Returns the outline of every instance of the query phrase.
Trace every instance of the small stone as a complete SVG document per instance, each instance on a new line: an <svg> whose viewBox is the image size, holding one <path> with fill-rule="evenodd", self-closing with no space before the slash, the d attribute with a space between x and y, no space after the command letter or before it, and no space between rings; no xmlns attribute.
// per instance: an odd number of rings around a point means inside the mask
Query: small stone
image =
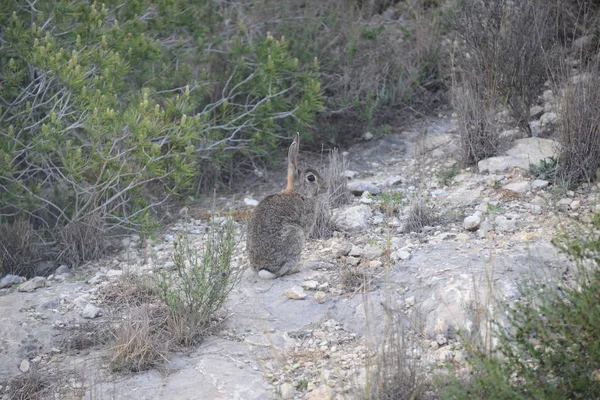
<svg viewBox="0 0 600 400"><path fill-rule="evenodd" d="M37 364L38 363L42 360L42 357L38 355L39 356L37 356L31 360L31 363Z"/></svg>
<svg viewBox="0 0 600 400"><path fill-rule="evenodd" d="M530 190L531 190L531 183L527 181L519 181L521 182L516 182L505 185L504 188L506 190L521 194L525 193Z"/></svg>
<svg viewBox="0 0 600 400"><path fill-rule="evenodd" d="M26 281L26 278L21 276L13 275L5 275L0 281L0 289L10 287L14 285L17 285L21 283Z"/></svg>
<svg viewBox="0 0 600 400"><path fill-rule="evenodd" d="M19 293L20 292L32 292L39 288L42 288L46 286L46 278L37 276L39 277L34 277L34 278L21 284L18 288Z"/></svg>
<svg viewBox="0 0 600 400"><path fill-rule="evenodd" d="M542 97L545 102L549 102L554 100L554 95L552 90L547 90L543 92Z"/></svg>
<svg viewBox="0 0 600 400"><path fill-rule="evenodd" d="M573 200L570 204L569 206L571 210L576 210L580 208L581 204L582 203L578 200Z"/></svg>
<svg viewBox="0 0 600 400"><path fill-rule="evenodd" d="M533 118L539 118L544 112L544 108L541 106L537 105L530 108L530 116Z"/></svg>
<svg viewBox="0 0 600 400"><path fill-rule="evenodd" d="M408 260L411 258L411 254L407 251L403 250L398 250L396 253L397 258L401 260Z"/></svg>
<svg viewBox="0 0 600 400"><path fill-rule="evenodd" d="M357 266L360 262L360 258L356 257L347 257L346 260L346 264L352 266Z"/></svg>
<svg viewBox="0 0 600 400"><path fill-rule="evenodd" d="M446 337L442 334L437 334L436 337L436 341L440 347L448 343L448 341Z"/></svg>
<svg viewBox="0 0 600 400"><path fill-rule="evenodd" d="M250 198L244 198L244 202L247 206L256 207L259 203L256 199Z"/></svg>
<svg viewBox="0 0 600 400"><path fill-rule="evenodd" d="M345 170L342 174L342 176L347 178L350 179L354 179L358 174L358 172L350 170Z"/></svg>
<svg viewBox="0 0 600 400"><path fill-rule="evenodd" d="M553 112L545 112L540 118L540 122L542 126L550 125L556 123L558 119L557 113Z"/></svg>
<svg viewBox="0 0 600 400"><path fill-rule="evenodd" d="M374 135L370 132L366 131L362 136L363 140L368 141L372 140L374 137Z"/></svg>
<svg viewBox="0 0 600 400"><path fill-rule="evenodd" d="M536 215L541 215L542 213L542 206L537 204L533 204L529 207L531 207L531 212Z"/></svg>
<svg viewBox="0 0 600 400"><path fill-rule="evenodd" d="M318 291L314 293L314 298L317 302L321 304L325 302L327 298L327 296L325 292L321 291Z"/></svg>
<svg viewBox="0 0 600 400"><path fill-rule="evenodd" d="M372 204L374 201L371 195L368 191L364 191L366 192L363 192L359 200L360 203L363 204Z"/></svg>
<svg viewBox="0 0 600 400"><path fill-rule="evenodd" d="M480 212L476 212L476 213L472 215L465 218L463 222L463 226L465 230L472 231L478 230L480 226L482 221L482 216Z"/></svg>
<svg viewBox="0 0 600 400"><path fill-rule="evenodd" d="M310 280L303 282L302 285L301 285L303 289L308 290L315 290L317 289L319 285L318 281L313 280Z"/></svg>
<svg viewBox="0 0 600 400"><path fill-rule="evenodd" d="M64 265L60 265L55 271L55 275L58 275L67 274L71 272L71 270L68 266Z"/></svg>
<svg viewBox="0 0 600 400"><path fill-rule="evenodd" d="M359 257L363 255L363 251L361 247L354 245L353 246L351 250L348 254L350 256L355 257Z"/></svg>
<svg viewBox="0 0 600 400"><path fill-rule="evenodd" d="M503 216L497 216L495 220L495 225L497 230L501 232L513 232L517 229L516 220L512 219L508 219L507 217Z"/></svg>
<svg viewBox="0 0 600 400"><path fill-rule="evenodd" d="M284 295L290 299L297 300L302 300L306 299L307 295L303 288L299 286L294 286L294 287L287 289L284 293Z"/></svg>
<svg viewBox="0 0 600 400"><path fill-rule="evenodd" d="M460 241L466 241L470 239L470 236L468 234L464 233L459 233L456 237L457 240Z"/></svg>
<svg viewBox="0 0 600 400"><path fill-rule="evenodd" d="M287 382L281 385L279 389L280 394L282 399L286 400L294 398L296 390L295 389L293 385Z"/></svg>
<svg viewBox="0 0 600 400"><path fill-rule="evenodd" d="M372 214L371 208L367 205L362 204L357 206L350 207L339 211L336 209L333 213L333 221L336 227L343 231L362 231L368 227L368 221Z"/></svg>
<svg viewBox="0 0 600 400"><path fill-rule="evenodd" d="M549 186L549 181L545 180L537 179L532 182L531 187L534 189L543 189Z"/></svg>
<svg viewBox="0 0 600 400"><path fill-rule="evenodd" d="M415 298L414 296L410 296L405 299L404 303L407 308L411 307L415 305Z"/></svg>
<svg viewBox="0 0 600 400"><path fill-rule="evenodd" d="M367 260L373 260L382 256L384 252L384 251L382 247L377 245L370 244L365 247L364 251L364 255Z"/></svg>
<svg viewBox="0 0 600 400"><path fill-rule="evenodd" d="M83 318L89 319L93 319L99 317L102 313L102 309L90 303L88 303L83 310L81 314Z"/></svg>
<svg viewBox="0 0 600 400"><path fill-rule="evenodd" d="M123 271L121 270L111 269L107 271L106 275L108 278L115 277L119 277L123 275Z"/></svg>
<svg viewBox="0 0 600 400"><path fill-rule="evenodd" d="M338 244L333 246L333 249L336 256L338 258L342 256L347 256L353 248L355 246L351 243L347 242L343 242L342 243L338 243Z"/></svg>
<svg viewBox="0 0 600 400"><path fill-rule="evenodd" d="M383 262L379 260L373 260L369 262L369 267L372 268L377 268L382 266L383 264Z"/></svg>
<svg viewBox="0 0 600 400"><path fill-rule="evenodd" d="M20 364L19 367L20 371L24 373L27 373L30 369L30 363L28 360L24 359L23 359Z"/></svg>
<svg viewBox="0 0 600 400"><path fill-rule="evenodd" d="M357 196L361 196L364 192L368 192L373 195L377 195L381 193L381 190L377 186L370 182L360 180L362 181L353 181L348 183L347 186L348 190L353 194Z"/></svg>
<svg viewBox="0 0 600 400"><path fill-rule="evenodd" d="M325 385L322 385L317 388L309 393L308 396L308 400L332 400L334 395L333 390L329 387Z"/></svg>

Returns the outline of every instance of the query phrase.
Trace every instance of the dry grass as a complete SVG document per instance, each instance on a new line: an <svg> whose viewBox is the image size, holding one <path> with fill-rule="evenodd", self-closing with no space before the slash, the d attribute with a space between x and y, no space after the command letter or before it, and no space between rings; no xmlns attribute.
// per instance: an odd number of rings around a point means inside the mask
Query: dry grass
<svg viewBox="0 0 600 400"><path fill-rule="evenodd" d="M114 372L137 372L147 370L166 361L171 340L164 329L168 312L149 306L134 307L125 315L114 331L114 343L111 349L112 354L109 363L109 368Z"/></svg>
<svg viewBox="0 0 600 400"><path fill-rule="evenodd" d="M58 260L62 263L72 266L78 266L90 260L98 259L107 253L109 246L105 230L104 221L100 215L91 215L81 220L72 221L62 228L58 235L58 243L59 253Z"/></svg>
<svg viewBox="0 0 600 400"><path fill-rule="evenodd" d="M535 0L526 0L515 2L504 0L484 0L478 2L460 1L455 14L450 20L451 27L461 40L461 44L454 55L453 61L454 65L452 103L458 114L461 132L462 163L471 164L497 154L501 146L498 134L501 128L495 118L496 114L506 106L516 123L528 131L529 110L539 93L540 89L553 69L553 64L556 59L557 40L554 7L543 7Z"/></svg>
<svg viewBox="0 0 600 400"><path fill-rule="evenodd" d="M331 220L331 209L348 203L350 199L349 193L347 187L347 178L343 175L347 167L347 161L339 153L338 149L336 148L328 152L328 165L325 178L328 186L328 190L327 195L320 198L317 204L316 217L315 224L311 233L310 237L318 239L323 239L331 237L335 228Z"/></svg>
<svg viewBox="0 0 600 400"><path fill-rule="evenodd" d="M36 245L37 237L32 225L25 218L19 218L11 223L4 223L0 224L0 276L11 273L13 274L31 276L33 272L33 264L38 257L39 252Z"/></svg>
<svg viewBox="0 0 600 400"><path fill-rule="evenodd" d="M428 205L421 199L417 199L412 202L410 210L405 223L404 230L407 232L421 232L424 227L430 226L434 226L440 222L440 218L433 208L434 207Z"/></svg>
<svg viewBox="0 0 600 400"><path fill-rule="evenodd" d="M598 77L598 65L597 63L586 72L587 79L582 79L579 83L569 85L566 89L560 114L559 127L559 135L560 149L556 171L556 178L558 182L571 186L582 181L590 182L600 178L600 81Z"/></svg>
<svg viewBox="0 0 600 400"><path fill-rule="evenodd" d="M113 338L110 325L103 321L98 323L94 322L88 322L75 326L67 328L65 338L61 340L60 347L68 351L79 351L110 343Z"/></svg>
<svg viewBox="0 0 600 400"><path fill-rule="evenodd" d="M50 393L48 393L51 385L49 379L35 367L33 367L26 373L21 374L9 380L0 386L0 392L3 400L41 400L47 398Z"/></svg>

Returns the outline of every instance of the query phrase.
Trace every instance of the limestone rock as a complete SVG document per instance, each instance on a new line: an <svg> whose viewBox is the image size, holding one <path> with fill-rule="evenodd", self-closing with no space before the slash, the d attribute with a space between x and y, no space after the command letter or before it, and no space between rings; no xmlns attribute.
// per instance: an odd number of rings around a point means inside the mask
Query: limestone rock
<svg viewBox="0 0 600 400"><path fill-rule="evenodd" d="M102 314L102 309L90 303L88 303L84 308L81 314L83 318L90 319L94 319L98 317Z"/></svg>
<svg viewBox="0 0 600 400"><path fill-rule="evenodd" d="M344 231L356 231L366 229L368 226L368 221L372 214L371 208L366 205L359 205L340 210L334 210L333 217L333 221L336 227Z"/></svg>
<svg viewBox="0 0 600 400"><path fill-rule="evenodd" d="M306 299L307 295L303 288L299 286L294 286L294 287L287 289L284 293L284 295L290 299L295 300L302 300Z"/></svg>
<svg viewBox="0 0 600 400"><path fill-rule="evenodd" d="M19 293L20 292L32 292L38 289L38 288L42 288L46 286L46 278L37 276L39 277L34 277L34 278L21 284L18 288Z"/></svg>
<svg viewBox="0 0 600 400"><path fill-rule="evenodd" d="M381 193L381 189L380 189L375 185L368 181L359 180L353 181L348 183L347 186L348 190L353 194L357 196L361 196L364 192L368 192L374 195L377 195Z"/></svg>

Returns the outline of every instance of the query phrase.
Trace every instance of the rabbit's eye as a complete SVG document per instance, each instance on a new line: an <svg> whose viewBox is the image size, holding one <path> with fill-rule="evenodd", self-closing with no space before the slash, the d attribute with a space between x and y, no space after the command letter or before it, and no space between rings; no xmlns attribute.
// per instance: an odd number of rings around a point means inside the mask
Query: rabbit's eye
<svg viewBox="0 0 600 400"><path fill-rule="evenodd" d="M310 182L314 182L316 178L315 177L315 176L311 174L307 176L307 180Z"/></svg>

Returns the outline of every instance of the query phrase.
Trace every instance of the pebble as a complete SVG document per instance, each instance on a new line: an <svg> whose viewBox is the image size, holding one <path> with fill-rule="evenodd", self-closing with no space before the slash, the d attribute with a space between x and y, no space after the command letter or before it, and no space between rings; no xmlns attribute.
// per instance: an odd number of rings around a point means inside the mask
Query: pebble
<svg viewBox="0 0 600 400"><path fill-rule="evenodd" d="M88 303L84 308L81 314L83 318L90 319L94 319L98 317L102 314L102 309L90 303Z"/></svg>
<svg viewBox="0 0 600 400"><path fill-rule="evenodd" d="M303 282L302 285L301 285L303 289L308 290L315 290L317 289L319 285L318 281L313 280L310 280Z"/></svg>
<svg viewBox="0 0 600 400"><path fill-rule="evenodd" d="M327 300L327 296L325 292L321 291L317 291L316 293L315 291L314 297L317 302L321 304L325 302Z"/></svg>
<svg viewBox="0 0 600 400"><path fill-rule="evenodd" d="M401 260L408 260L411 258L411 254L407 251L403 250L398 250L396 253L397 258Z"/></svg>
<svg viewBox="0 0 600 400"><path fill-rule="evenodd" d="M292 399L294 398L296 391L293 385L287 382L283 383L280 387L280 392L281 398L285 400Z"/></svg>
<svg viewBox="0 0 600 400"><path fill-rule="evenodd" d="M259 203L256 199L250 198L244 198L244 200L243 200L245 205L253 207L256 207Z"/></svg>
<svg viewBox="0 0 600 400"><path fill-rule="evenodd" d="M0 281L0 289L10 287L14 285L16 285L26 281L25 277L14 275L9 275L11 274L4 276Z"/></svg>
<svg viewBox="0 0 600 400"><path fill-rule="evenodd" d="M354 257L359 257L363 255L363 250L361 247L357 246L354 245L348 254L349 256Z"/></svg>
<svg viewBox="0 0 600 400"><path fill-rule="evenodd" d="M307 295L303 288L299 286L294 286L294 287L287 289L284 293L284 295L290 299L297 300L302 300L306 299Z"/></svg>
<svg viewBox="0 0 600 400"><path fill-rule="evenodd" d="M28 360L24 359L23 359L20 364L19 366L19 370L24 373L27 373L30 369L30 363Z"/></svg>
<svg viewBox="0 0 600 400"><path fill-rule="evenodd" d="M480 226L482 221L482 216L480 212L476 212L476 213L472 215L465 218L463 222L463 226L465 230L472 231L478 230Z"/></svg>

